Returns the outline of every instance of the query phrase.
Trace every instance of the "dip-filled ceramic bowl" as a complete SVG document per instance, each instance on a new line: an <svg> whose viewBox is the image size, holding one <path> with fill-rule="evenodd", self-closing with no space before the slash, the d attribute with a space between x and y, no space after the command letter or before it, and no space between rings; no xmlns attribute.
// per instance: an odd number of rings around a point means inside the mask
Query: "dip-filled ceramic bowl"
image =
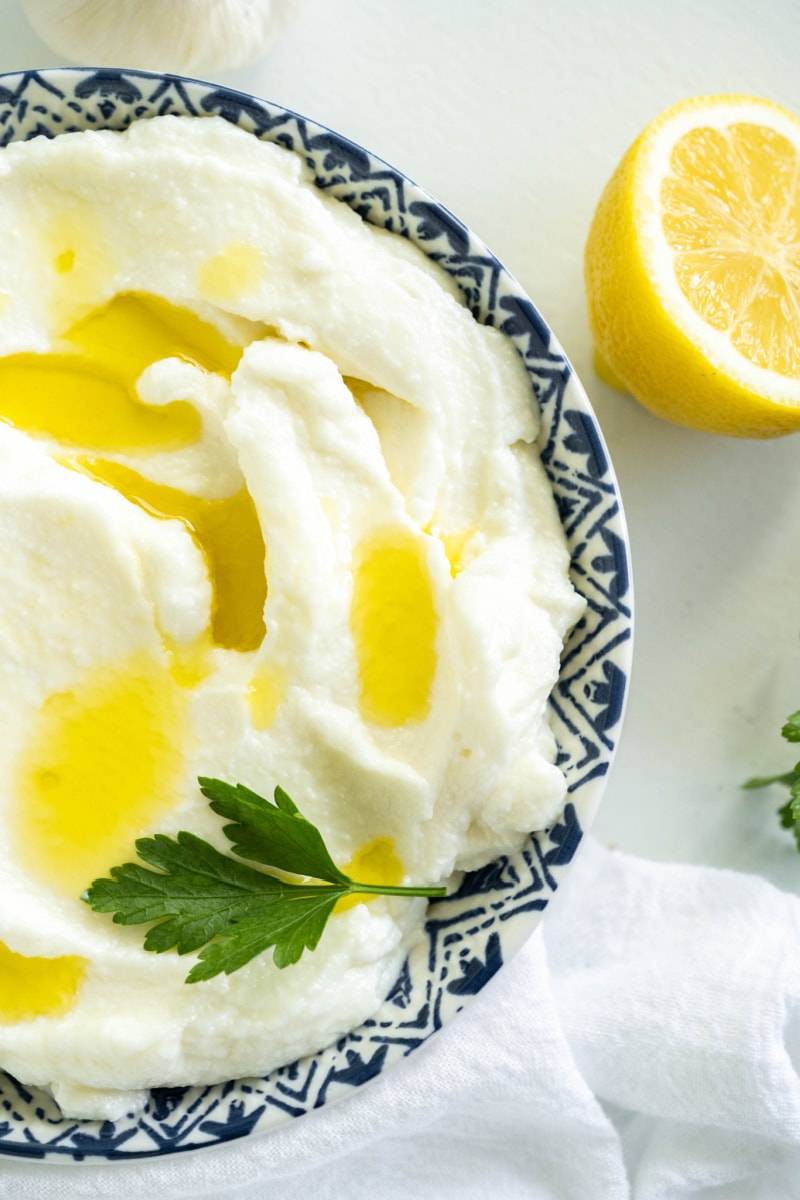
<svg viewBox="0 0 800 1200"><path fill-rule="evenodd" d="M462 223L411 181L367 151L322 126L278 106L231 90L174 76L132 71L76 68L0 76L0 144L88 129L124 130L132 123L157 116L220 117L257 138L296 152L309 167L319 188L350 206L365 221L411 241L451 276L477 322L497 328L515 345L530 378L531 399L543 418L538 444L570 553L572 582L587 604L564 648L559 679L550 698L550 721L558 747L557 763L568 781L564 813L549 829L532 831L523 848L463 877L454 894L429 904L424 938L415 944L379 1011L329 1048L266 1075L209 1086L153 1089L143 1111L104 1121L66 1119L50 1097L0 1072L0 1155L79 1162L136 1158L197 1149L263 1131L350 1094L419 1047L464 1007L530 935L564 876L597 809L620 732L631 654L632 610L627 536L615 477L592 409L566 358L542 317L503 266Z"/></svg>

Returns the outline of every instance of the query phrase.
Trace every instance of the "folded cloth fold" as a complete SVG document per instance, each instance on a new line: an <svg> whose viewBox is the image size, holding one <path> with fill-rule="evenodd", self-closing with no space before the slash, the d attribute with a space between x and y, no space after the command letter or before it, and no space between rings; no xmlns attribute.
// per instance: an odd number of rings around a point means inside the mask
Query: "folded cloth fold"
<svg viewBox="0 0 800 1200"><path fill-rule="evenodd" d="M539 931L455 1022L409 1059L345 1100L275 1132L206 1151L135 1163L65 1167L5 1160L0 1166L0 1197L18 1200L134 1200L156 1190L161 1197L229 1197L233 1200L332 1200L347 1196L380 1200L480 1200L682 1200L792 1200L800 1191L800 900L755 877L715 869L650 863L605 849L589 837Z"/></svg>
<svg viewBox="0 0 800 1200"><path fill-rule="evenodd" d="M561 1025L577 1067L614 1122L630 1181L630 1195L638 1200L669 1200L713 1194L715 1200L787 1200L800 1194L800 901L758 878L731 871L653 863L606 851L591 840L567 885L566 903L555 906L545 929L550 980Z"/></svg>

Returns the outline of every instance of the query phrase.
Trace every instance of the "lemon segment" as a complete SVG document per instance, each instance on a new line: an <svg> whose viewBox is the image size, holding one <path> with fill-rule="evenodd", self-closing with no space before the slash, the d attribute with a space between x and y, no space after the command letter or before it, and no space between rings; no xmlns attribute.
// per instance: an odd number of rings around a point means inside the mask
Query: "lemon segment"
<svg viewBox="0 0 800 1200"><path fill-rule="evenodd" d="M585 252L585 275L591 331L600 361L643 404L661 417L698 430L745 437L772 437L800 429L800 119L769 101L740 96L715 96L686 101L666 111L645 130L625 155L602 194L591 227Z"/></svg>

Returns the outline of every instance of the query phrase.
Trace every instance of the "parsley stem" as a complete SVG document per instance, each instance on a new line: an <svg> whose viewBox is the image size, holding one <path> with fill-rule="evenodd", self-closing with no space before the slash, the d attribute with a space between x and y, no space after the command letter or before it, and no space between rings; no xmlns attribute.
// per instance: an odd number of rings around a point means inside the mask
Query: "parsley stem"
<svg viewBox="0 0 800 1200"><path fill-rule="evenodd" d="M372 885L351 881L350 888L350 894L358 893L378 895L389 895L410 897L415 896L433 898L445 897L447 893L446 887L413 887L384 885L380 884Z"/></svg>

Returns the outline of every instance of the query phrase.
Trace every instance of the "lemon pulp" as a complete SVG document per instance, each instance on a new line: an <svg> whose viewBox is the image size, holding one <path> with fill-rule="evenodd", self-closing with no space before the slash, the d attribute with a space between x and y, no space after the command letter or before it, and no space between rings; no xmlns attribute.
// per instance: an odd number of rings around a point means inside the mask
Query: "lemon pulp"
<svg viewBox="0 0 800 1200"><path fill-rule="evenodd" d="M704 126L692 129L678 139L671 152L669 172L661 184L662 223L665 237L674 254L673 265L682 293L705 323L728 334L733 347L753 364L790 376L800 371L800 156L788 138L764 125L736 122L722 129Z"/></svg>

